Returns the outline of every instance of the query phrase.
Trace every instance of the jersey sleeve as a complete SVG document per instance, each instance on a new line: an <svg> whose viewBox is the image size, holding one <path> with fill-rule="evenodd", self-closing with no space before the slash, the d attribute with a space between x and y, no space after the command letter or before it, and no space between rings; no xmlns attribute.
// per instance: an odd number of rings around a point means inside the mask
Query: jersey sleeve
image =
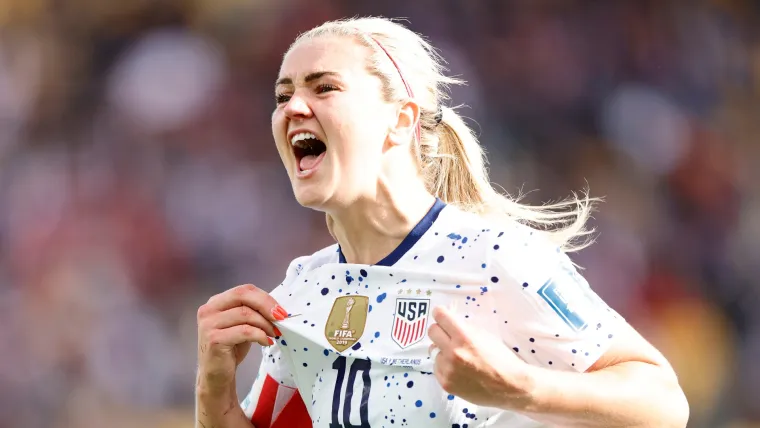
<svg viewBox="0 0 760 428"><path fill-rule="evenodd" d="M586 280L578 272L567 255L537 232L526 232L524 239L519 240L517 244L505 245L494 244L489 283L496 293L495 305L502 338L523 360L531 364L554 369L584 372L597 361L610 346L622 319L591 288Z"/></svg>
<svg viewBox="0 0 760 428"><path fill-rule="evenodd" d="M296 389L296 383L287 365L283 360L281 350L277 344L271 346L262 348L262 359L257 376L250 391L243 400L241 405L247 418L251 420L258 411L257 419L261 420L265 416L269 416L270 422L274 414L274 406L278 393L282 395L283 391ZM273 409L268 410L269 406Z"/></svg>

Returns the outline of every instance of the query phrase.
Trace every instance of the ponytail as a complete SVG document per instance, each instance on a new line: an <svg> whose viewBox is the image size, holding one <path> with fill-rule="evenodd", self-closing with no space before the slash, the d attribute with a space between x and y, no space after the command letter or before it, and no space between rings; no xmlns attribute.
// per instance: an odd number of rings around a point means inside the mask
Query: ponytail
<svg viewBox="0 0 760 428"><path fill-rule="evenodd" d="M454 110L448 107L441 107L441 119L436 128L438 139L438 149L431 165L432 169L429 181L432 185L431 192L447 204L455 205L463 210L477 212L483 208L488 198L488 191L490 187L486 179L487 175L483 150L476 140L471 130Z"/></svg>
<svg viewBox="0 0 760 428"><path fill-rule="evenodd" d="M572 199L539 207L528 206L518 203L519 198L503 195L494 188L489 181L484 151L470 128L456 111L447 107L441 107L441 120L436 129L438 140L438 150L429 166L428 178L429 190L438 198L465 211L491 217L504 217L537 229L549 235L550 239L567 251L576 251L586 247L591 243L589 236L593 231L585 227L593 208L593 200L586 194L581 198L574 194Z"/></svg>

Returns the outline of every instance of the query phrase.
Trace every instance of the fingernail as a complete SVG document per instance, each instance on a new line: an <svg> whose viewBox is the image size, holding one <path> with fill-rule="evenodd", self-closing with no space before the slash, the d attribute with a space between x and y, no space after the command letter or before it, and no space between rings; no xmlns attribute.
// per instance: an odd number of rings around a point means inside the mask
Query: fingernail
<svg viewBox="0 0 760 428"><path fill-rule="evenodd" d="M274 331L277 337L282 336L282 334L280 330L275 326L274 329Z"/></svg>
<svg viewBox="0 0 760 428"><path fill-rule="evenodd" d="M272 314L275 319L279 321L281 321L287 318L288 314L281 306L277 305L272 310Z"/></svg>
<svg viewBox="0 0 760 428"><path fill-rule="evenodd" d="M274 341L271 338L267 337L268 342L270 346L273 345L274 345Z"/></svg>

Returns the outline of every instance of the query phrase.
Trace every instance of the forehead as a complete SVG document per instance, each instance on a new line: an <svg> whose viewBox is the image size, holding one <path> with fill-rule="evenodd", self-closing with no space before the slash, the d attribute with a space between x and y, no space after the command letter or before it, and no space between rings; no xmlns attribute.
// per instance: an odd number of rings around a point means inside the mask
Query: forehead
<svg viewBox="0 0 760 428"><path fill-rule="evenodd" d="M285 55L280 71L280 78L290 78L299 81L307 74L317 71L330 71L339 73L345 77L367 74L366 66L369 53L368 49L355 40L345 37L336 37L328 36L299 42Z"/></svg>

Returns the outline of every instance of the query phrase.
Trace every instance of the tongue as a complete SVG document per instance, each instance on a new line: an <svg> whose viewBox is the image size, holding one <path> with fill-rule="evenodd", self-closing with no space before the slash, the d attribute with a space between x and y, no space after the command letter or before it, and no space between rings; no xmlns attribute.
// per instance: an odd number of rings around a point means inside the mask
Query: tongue
<svg viewBox="0 0 760 428"><path fill-rule="evenodd" d="M325 155L325 152L324 152L317 156L313 155L308 155L302 158L301 159L299 165L301 170L304 171L313 169Z"/></svg>

